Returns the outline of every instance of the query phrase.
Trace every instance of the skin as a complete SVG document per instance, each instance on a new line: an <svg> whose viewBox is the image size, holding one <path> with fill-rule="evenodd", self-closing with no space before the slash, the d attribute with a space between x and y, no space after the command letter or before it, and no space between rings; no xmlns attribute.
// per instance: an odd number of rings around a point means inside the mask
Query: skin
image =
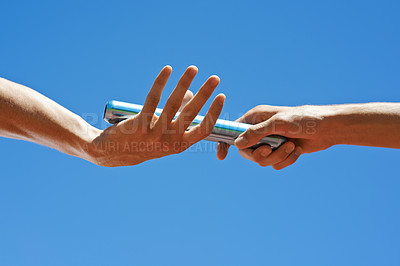
<svg viewBox="0 0 400 266"><path fill-rule="evenodd" d="M261 166L271 166L278 171L292 164L304 153L310 153L324 150L334 145L342 144L394 148L400 148L400 103L367 103L363 104L349 104L325 106L309 106L285 107L262 105L253 108L236 121L253 124L250 128L236 139L235 145L243 157L257 163ZM249 148L268 135L283 135L289 140L273 152L269 146L265 145L253 150ZM221 160L225 159L230 145L219 143L217 150L217 157Z"/></svg>
<svg viewBox="0 0 400 266"><path fill-rule="evenodd" d="M209 135L223 107L225 97L222 93L215 97L202 123L186 132L187 128L209 98L221 80L216 76L212 76L205 82L194 96L188 89L198 71L195 66L188 67L169 97L161 115L157 117L154 113L164 88L172 71L171 66L166 66L161 70L147 96L142 112L136 116L109 127L103 131L90 125L80 117L50 99L31 89L4 79L0 78L0 136L33 142L56 149L67 154L87 160L98 165L111 167L118 166L136 165L145 161L181 152ZM178 110L182 111L177 119L172 120Z"/></svg>

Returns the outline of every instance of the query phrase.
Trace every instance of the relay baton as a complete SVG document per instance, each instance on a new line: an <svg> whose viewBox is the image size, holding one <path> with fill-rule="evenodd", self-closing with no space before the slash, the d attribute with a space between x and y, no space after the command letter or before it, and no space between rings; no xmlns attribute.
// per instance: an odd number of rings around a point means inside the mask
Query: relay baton
<svg viewBox="0 0 400 266"><path fill-rule="evenodd" d="M252 125L248 124L220 119L218 119L210 135L204 140L226 143L232 145L237 137L248 129ZM114 124L136 115L138 115L144 106L135 104L112 100L107 102L104 114L104 120L111 124ZM277 148L287 140L284 137L276 135L271 135L263 138L255 145L250 148L255 148L264 144L268 145L273 149ZM200 124L204 118L204 116L197 115L187 130ZM163 109L157 108L154 115L160 116ZM179 116L179 112L175 116L174 120Z"/></svg>

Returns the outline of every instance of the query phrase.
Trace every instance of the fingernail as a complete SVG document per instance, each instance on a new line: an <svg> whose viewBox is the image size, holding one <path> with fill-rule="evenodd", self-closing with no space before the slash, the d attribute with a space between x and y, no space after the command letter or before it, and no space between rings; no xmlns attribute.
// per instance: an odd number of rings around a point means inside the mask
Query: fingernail
<svg viewBox="0 0 400 266"><path fill-rule="evenodd" d="M247 139L243 136L241 136L237 138L234 143L236 147L238 144L239 146L243 146L247 144L248 143Z"/></svg>
<svg viewBox="0 0 400 266"><path fill-rule="evenodd" d="M287 146L285 151L286 153L290 153L294 150L295 146L292 144Z"/></svg>

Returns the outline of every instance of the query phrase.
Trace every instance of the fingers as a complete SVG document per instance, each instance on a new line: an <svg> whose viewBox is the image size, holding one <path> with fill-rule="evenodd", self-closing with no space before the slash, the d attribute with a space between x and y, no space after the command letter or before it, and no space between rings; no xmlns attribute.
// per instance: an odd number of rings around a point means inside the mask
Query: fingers
<svg viewBox="0 0 400 266"><path fill-rule="evenodd" d="M172 70L171 66L165 66L160 72L156 79L155 80L147 96L145 103L141 112L140 113L143 117L143 121L144 125L148 127L152 121L153 115L156 109L161 97L162 92L169 78L172 71Z"/></svg>
<svg viewBox="0 0 400 266"><path fill-rule="evenodd" d="M240 149L239 152L244 158L252 161L257 163L262 167L273 165L274 169L279 170L290 165L294 163L302 153L301 147L295 147L295 144L292 142L287 142L274 151L267 145L261 146L255 150L249 149Z"/></svg>
<svg viewBox="0 0 400 266"><path fill-rule="evenodd" d="M254 150L252 149L240 149L238 150L240 155L246 159L258 163L258 161L261 161L261 159L266 158L272 151L272 150L268 145L264 145Z"/></svg>
<svg viewBox="0 0 400 266"><path fill-rule="evenodd" d="M258 107L256 107L250 110L245 114L236 120L234 121L237 122L248 123L252 124L254 119L257 114L257 111ZM227 156L230 145L226 143L220 142L217 145L217 159L220 160L224 160L226 157ZM244 154L246 153L245 151Z"/></svg>
<svg viewBox="0 0 400 266"><path fill-rule="evenodd" d="M169 97L165 106L159 118L154 127L154 130L157 131L165 132L168 128L176 113L179 109L186 92L198 71L197 67L193 66L189 66L186 70L180 79L177 85L174 90Z"/></svg>
<svg viewBox="0 0 400 266"><path fill-rule="evenodd" d="M194 143L199 141L210 135L219 116L222 110L225 99L226 98L224 94L220 94L215 97L209 109L202 122L184 134L184 140L190 143Z"/></svg>
<svg viewBox="0 0 400 266"><path fill-rule="evenodd" d="M182 103L178 111L181 112L183 109L187 104L193 97L193 92L191 90L187 90L185 94L184 99L183 98Z"/></svg>
<svg viewBox="0 0 400 266"><path fill-rule="evenodd" d="M272 150L270 146L266 145L263 145L255 149L253 153L254 161L258 163L262 162L266 158L272 153Z"/></svg>
<svg viewBox="0 0 400 266"><path fill-rule="evenodd" d="M239 149L238 151L241 156L246 159L251 161L256 162L256 161L253 155L254 150L250 149Z"/></svg>
<svg viewBox="0 0 400 266"><path fill-rule="evenodd" d="M282 123L276 123L275 119L273 117L270 119L265 121L258 124L253 125L250 127L236 139L234 144L237 148L242 149L250 147L256 144L263 138L266 136L275 134L277 132L284 132L284 126L286 126Z"/></svg>
<svg viewBox="0 0 400 266"><path fill-rule="evenodd" d="M226 157L227 156L230 145L225 143L219 142L217 145L217 158L220 160L224 160Z"/></svg>
<svg viewBox="0 0 400 266"><path fill-rule="evenodd" d="M302 153L302 148L299 146L295 147L293 143L289 144L283 145L275 151L272 152L271 148L266 145L260 147L253 152L252 157L256 163L257 163L261 166L267 166L271 165L276 170L280 170L294 163L299 157ZM261 150L264 148L266 149L265 151Z"/></svg>
<svg viewBox="0 0 400 266"><path fill-rule="evenodd" d="M279 163L272 165L272 167L276 170L280 170L292 164L297 161L297 160L303 152L301 147L299 146L297 146L293 152L283 161Z"/></svg>
<svg viewBox="0 0 400 266"><path fill-rule="evenodd" d="M203 85L196 94L184 108L177 119L173 123L173 127L181 131L185 131L190 124L200 111L218 85L220 81L219 76L211 76Z"/></svg>
<svg viewBox="0 0 400 266"><path fill-rule="evenodd" d="M268 166L276 164L283 161L292 153L295 148L295 146L293 142L286 142L268 156L266 157L261 157L261 158L257 163L261 166Z"/></svg>

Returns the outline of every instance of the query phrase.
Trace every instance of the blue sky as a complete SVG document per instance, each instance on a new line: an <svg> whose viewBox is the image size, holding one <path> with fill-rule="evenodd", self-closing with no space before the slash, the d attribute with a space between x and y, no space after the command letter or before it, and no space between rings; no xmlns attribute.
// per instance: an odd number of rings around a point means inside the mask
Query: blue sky
<svg viewBox="0 0 400 266"><path fill-rule="evenodd" d="M302 156L295 165L281 171L261 167L240 157L234 148L224 162L216 161L214 144L203 142L190 151L127 168L103 168L35 144L1 138L0 209L0 265L322 265L400 265L400 177L398 165L400 151L392 149L346 146L337 146L322 152ZM199 73L192 85L194 92L212 74L218 74L222 81L215 93L223 92L228 96L222 115L234 119L258 104L284 105L327 104L380 101L398 101L400 96L400 22L398 1L348 1L133 1L1 1L0 6L0 76L31 87L48 96L79 115L102 116L105 102L114 99L142 104L156 74L164 65L171 64L174 70L160 103L162 107L184 69L191 64L198 66ZM106 128L106 122L91 120L97 127Z"/></svg>

